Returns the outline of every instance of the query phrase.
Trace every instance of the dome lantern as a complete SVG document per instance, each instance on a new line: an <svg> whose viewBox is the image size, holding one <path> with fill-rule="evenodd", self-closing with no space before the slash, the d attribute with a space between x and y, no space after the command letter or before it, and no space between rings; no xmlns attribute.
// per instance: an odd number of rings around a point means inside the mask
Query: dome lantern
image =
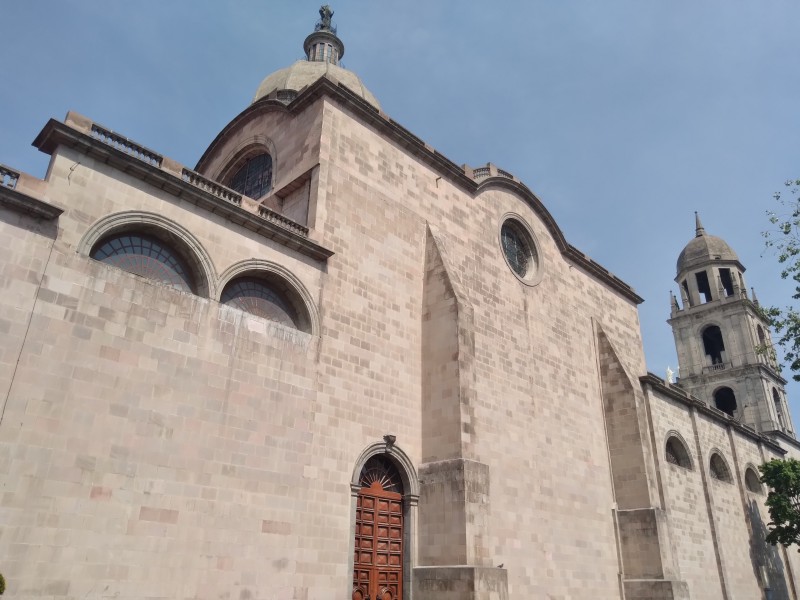
<svg viewBox="0 0 800 600"><path fill-rule="evenodd" d="M319 9L320 19L316 24L314 32L308 35L303 45L307 60L313 62L326 62L337 65L344 54L344 43L336 36L336 28L332 23L332 17L334 13L328 5L324 5Z"/></svg>
<svg viewBox="0 0 800 600"><path fill-rule="evenodd" d="M275 99L287 105L295 99L301 90L324 77L345 87L375 108L380 109L380 104L374 95L369 91L356 74L340 66L339 62L344 54L344 43L336 36L336 28L332 23L333 12L328 5L324 5L319 9L320 19L316 24L313 32L307 36L303 44L306 58L296 62L292 65L268 75L261 83L253 99L253 103L266 98Z"/></svg>

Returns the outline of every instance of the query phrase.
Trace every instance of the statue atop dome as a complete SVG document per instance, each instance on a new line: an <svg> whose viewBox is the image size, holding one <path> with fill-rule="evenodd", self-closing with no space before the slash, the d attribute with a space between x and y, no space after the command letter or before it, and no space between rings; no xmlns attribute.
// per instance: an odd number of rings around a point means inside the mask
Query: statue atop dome
<svg viewBox="0 0 800 600"><path fill-rule="evenodd" d="M344 86L376 108L380 108L380 104L373 94L367 89L356 74L342 67L340 62L345 50L343 42L336 36L336 27L331 23L334 12L329 5L322 5L319 9L320 18L313 30L305 39L303 43L305 58L288 67L270 74L263 80L256 93L253 102L266 98L272 98L287 104L293 101L303 89L324 77Z"/></svg>
<svg viewBox="0 0 800 600"><path fill-rule="evenodd" d="M324 5L319 8L320 20L315 27L315 31L329 31L335 34L337 29L332 24L332 17L334 12L329 5Z"/></svg>

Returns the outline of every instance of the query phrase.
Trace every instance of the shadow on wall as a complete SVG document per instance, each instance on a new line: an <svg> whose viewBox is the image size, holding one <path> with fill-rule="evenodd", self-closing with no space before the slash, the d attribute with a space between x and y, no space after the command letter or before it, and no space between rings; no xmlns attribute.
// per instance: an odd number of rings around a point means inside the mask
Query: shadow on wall
<svg viewBox="0 0 800 600"><path fill-rule="evenodd" d="M788 600L789 598L784 567L778 547L765 542L768 530L761 516L756 500L751 500L748 507L747 516L750 534L750 557L755 575L761 589L765 591L765 600Z"/></svg>

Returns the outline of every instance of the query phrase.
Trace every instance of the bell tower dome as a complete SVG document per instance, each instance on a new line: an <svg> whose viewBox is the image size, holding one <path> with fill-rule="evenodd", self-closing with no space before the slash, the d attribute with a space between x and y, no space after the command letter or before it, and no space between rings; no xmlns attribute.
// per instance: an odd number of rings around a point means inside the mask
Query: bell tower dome
<svg viewBox="0 0 800 600"><path fill-rule="evenodd" d="M786 380L781 376L772 344L769 324L760 312L754 295L748 296L744 278L745 268L734 251L722 238L708 234L695 212L695 237L688 242L679 256L676 267L680 301L670 293L671 316L668 322L673 330L680 370L679 385L709 405L760 432L795 436L784 388Z"/></svg>

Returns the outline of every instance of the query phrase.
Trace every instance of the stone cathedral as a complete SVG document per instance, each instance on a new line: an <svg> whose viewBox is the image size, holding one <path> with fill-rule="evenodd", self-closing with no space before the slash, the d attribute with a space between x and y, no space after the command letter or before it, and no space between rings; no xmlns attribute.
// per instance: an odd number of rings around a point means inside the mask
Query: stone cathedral
<svg viewBox="0 0 800 600"><path fill-rule="evenodd" d="M694 236L679 255L670 318L680 363L680 378L664 380L646 372L635 290L569 243L543 202L513 175L495 166L460 167L388 116L358 77L338 64L345 51L326 6L303 46L307 58L265 77L250 104L221 131L189 168L77 113L47 122L33 144L51 158L43 179L0 165L0 386L0 564L10 599L396 600L797 599L800 565L796 549L765 545L768 517L756 467L768 459L800 455L768 329L746 284L744 266L725 241L706 232L698 217Z"/></svg>

